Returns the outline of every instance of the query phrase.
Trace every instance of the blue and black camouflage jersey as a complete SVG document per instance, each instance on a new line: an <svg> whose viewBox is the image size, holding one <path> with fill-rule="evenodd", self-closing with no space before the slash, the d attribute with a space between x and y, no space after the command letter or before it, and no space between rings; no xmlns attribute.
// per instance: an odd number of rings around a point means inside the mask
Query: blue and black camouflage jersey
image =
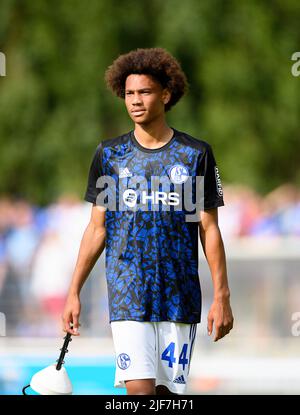
<svg viewBox="0 0 300 415"><path fill-rule="evenodd" d="M195 203L195 176L202 176L204 184L203 210L224 206L221 180L212 150L208 143L173 128L173 137L161 148L151 149L143 147L136 138L133 130L118 137L102 141L97 147L90 169L85 200L98 205L99 196L106 191L107 197L115 192L116 198L114 208L109 205L105 212L106 240L106 273L110 321L128 320L156 322L161 321L169 321L185 323L197 323L201 321L201 290L198 271L198 252L199 228L198 221L186 221L186 215L192 211L186 209L182 200L184 196L184 189L181 193L173 190L186 182L188 177L192 177L191 197ZM151 193L150 181L154 176L166 178L170 185L167 192L165 187L158 187ZM99 185L98 179L109 175L116 187ZM141 185L136 178L143 178L145 182Z"/></svg>

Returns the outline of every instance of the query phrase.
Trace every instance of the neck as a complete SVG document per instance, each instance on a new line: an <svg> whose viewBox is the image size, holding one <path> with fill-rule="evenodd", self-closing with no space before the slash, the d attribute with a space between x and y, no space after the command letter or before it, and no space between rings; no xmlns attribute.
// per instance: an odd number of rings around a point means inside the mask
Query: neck
<svg viewBox="0 0 300 415"><path fill-rule="evenodd" d="M153 125L147 125L135 124L135 128L134 131L135 137L142 146L153 149L158 148L162 146L168 142L172 138L173 134L173 130L167 125L165 121L161 122L161 123Z"/></svg>

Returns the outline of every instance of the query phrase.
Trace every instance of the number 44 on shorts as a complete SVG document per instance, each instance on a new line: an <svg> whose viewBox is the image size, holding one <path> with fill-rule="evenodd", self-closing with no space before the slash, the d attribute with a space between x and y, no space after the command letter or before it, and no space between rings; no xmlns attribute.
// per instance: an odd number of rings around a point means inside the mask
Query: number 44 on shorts
<svg viewBox="0 0 300 415"><path fill-rule="evenodd" d="M171 342L161 355L161 359L169 362L168 366L171 368L173 367L173 363L176 363L175 352L175 343ZM188 363L187 354L188 344L183 344L182 350L179 357L179 365L181 364L183 365L183 369L184 371L185 367Z"/></svg>

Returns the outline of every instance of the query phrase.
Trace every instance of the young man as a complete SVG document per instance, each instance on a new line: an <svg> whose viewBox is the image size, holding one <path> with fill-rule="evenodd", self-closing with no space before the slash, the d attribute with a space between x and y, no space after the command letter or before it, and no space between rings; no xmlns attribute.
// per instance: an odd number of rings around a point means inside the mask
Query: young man
<svg viewBox="0 0 300 415"><path fill-rule="evenodd" d="M208 315L208 335L215 329L214 342L224 337L233 328L233 318L229 298L230 294L227 277L224 248L218 224L218 207L223 205L221 182L211 147L206 143L168 126L164 115L183 96L187 86L186 78L177 60L162 48L151 48L136 50L118 57L106 71L106 82L115 94L124 99L128 113L134 124L134 130L115 138L102 141L98 146L91 165L85 199L93 204L91 218L83 237L63 316L63 330L78 336L80 308L80 290L97 260L106 246L106 274L108 290L110 320L116 357L115 387L126 387L128 394L181 394L185 392L195 340L197 324L201 317L201 293L198 271L198 234L210 268L214 290L214 299ZM188 181L188 177L204 176L204 203L197 220L187 221L187 211L179 199L183 199L180 187ZM153 176L166 178L170 185L168 191L152 190ZM107 196L115 194L114 203L108 207L100 197L107 189ZM109 176L114 182L109 188L99 185L98 179ZM195 184L191 192L187 191L187 195L195 195Z"/></svg>

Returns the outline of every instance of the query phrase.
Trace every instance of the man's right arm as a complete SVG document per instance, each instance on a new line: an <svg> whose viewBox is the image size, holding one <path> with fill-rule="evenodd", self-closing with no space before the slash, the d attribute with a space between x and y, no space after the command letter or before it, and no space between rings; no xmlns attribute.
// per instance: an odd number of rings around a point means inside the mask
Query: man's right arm
<svg viewBox="0 0 300 415"><path fill-rule="evenodd" d="M97 206L94 204L92 208L91 217L88 225L83 235L76 264L69 289L67 298L62 317L63 323L63 331L71 333L73 335L79 335L78 331L79 325L79 317L81 309L80 298L79 296L81 289L105 247L106 230L105 225L105 210L101 206ZM70 323L72 323L72 329Z"/></svg>

